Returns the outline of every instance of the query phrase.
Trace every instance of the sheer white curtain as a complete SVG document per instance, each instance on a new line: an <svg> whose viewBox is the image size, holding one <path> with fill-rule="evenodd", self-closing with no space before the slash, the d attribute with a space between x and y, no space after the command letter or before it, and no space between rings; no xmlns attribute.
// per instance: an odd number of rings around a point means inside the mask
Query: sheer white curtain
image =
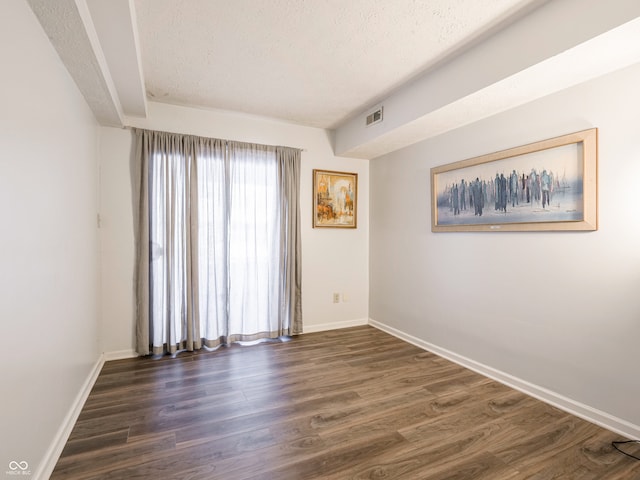
<svg viewBox="0 0 640 480"><path fill-rule="evenodd" d="M136 286L137 302L137 349L140 354L171 352L217 346L224 343L297 334L302 331L299 205L299 176L300 150L283 147L275 147L135 129L136 145L133 167L137 252Z"/></svg>

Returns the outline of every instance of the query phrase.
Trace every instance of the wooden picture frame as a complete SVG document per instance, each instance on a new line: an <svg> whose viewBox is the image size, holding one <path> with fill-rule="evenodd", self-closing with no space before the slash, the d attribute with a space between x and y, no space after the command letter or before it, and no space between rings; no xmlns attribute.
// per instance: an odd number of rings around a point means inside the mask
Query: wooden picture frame
<svg viewBox="0 0 640 480"><path fill-rule="evenodd" d="M313 228L357 228L357 173L352 173L313 169Z"/></svg>
<svg viewBox="0 0 640 480"><path fill-rule="evenodd" d="M437 167L431 169L432 232L483 231L593 231L598 229L597 206L597 127L550 139Z"/></svg>

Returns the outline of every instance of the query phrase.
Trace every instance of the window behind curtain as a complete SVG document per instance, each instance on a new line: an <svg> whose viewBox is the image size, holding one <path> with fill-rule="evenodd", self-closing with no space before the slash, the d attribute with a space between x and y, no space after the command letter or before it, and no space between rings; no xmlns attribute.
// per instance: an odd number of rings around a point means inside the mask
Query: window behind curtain
<svg viewBox="0 0 640 480"><path fill-rule="evenodd" d="M218 140L212 143L197 137L186 137L196 143L190 144L181 137L170 137L169 141L151 143L148 165L149 239L149 341L154 352L199 348L203 344L210 347L229 342L279 336L290 332L290 318L283 318L283 266L287 252L282 222L289 221L287 212L282 213L283 200L281 167L274 147Z"/></svg>

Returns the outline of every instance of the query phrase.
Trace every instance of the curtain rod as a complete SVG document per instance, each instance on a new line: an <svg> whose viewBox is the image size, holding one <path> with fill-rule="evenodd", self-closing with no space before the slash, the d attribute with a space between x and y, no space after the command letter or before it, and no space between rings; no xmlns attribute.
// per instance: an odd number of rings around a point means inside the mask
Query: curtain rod
<svg viewBox="0 0 640 480"><path fill-rule="evenodd" d="M138 129L144 130L143 128L130 126L131 125L122 125L121 129L127 130L131 130L135 128L140 128ZM283 146L281 147L297 149L302 152L307 152L308 150L304 148L295 147ZM188 135L199 136L204 138L202 135L186 134L178 132L164 132L167 133L182 135ZM232 140L224 139L220 139L220 140L227 141L234 141ZM247 143L255 143L253 142L244 142ZM271 145L268 146L272 146L276 147L277 146ZM149 130L151 129L147 129L145 130ZM212 137L208 137L206 138L210 138Z"/></svg>

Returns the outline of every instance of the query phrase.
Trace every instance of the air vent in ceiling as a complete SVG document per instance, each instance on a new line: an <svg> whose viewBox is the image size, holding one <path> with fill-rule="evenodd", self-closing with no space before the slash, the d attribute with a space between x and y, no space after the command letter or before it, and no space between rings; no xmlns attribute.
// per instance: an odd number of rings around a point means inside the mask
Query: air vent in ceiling
<svg viewBox="0 0 640 480"><path fill-rule="evenodd" d="M380 108L371 113L372 114L367 115L366 120L366 126L369 126L374 124L379 123L383 120L383 107L380 107Z"/></svg>

